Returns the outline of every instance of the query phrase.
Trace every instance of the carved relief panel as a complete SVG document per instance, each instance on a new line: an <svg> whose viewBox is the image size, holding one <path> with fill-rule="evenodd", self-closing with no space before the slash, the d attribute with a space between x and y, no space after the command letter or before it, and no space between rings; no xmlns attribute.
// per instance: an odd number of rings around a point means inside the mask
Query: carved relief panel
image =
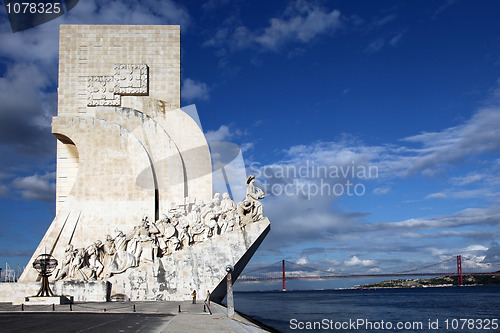
<svg viewBox="0 0 500 333"><path fill-rule="evenodd" d="M148 92L148 69L147 65L143 64L115 64L114 68L115 72L114 78L116 83L115 88L117 94L124 95L146 95Z"/></svg>
<svg viewBox="0 0 500 333"><path fill-rule="evenodd" d="M114 64L114 76L89 76L87 84L87 97L88 99L87 106L121 106L121 95L148 95L148 66L145 64Z"/></svg>
<svg viewBox="0 0 500 333"><path fill-rule="evenodd" d="M87 86L88 106L119 106L121 102L120 95L115 94L115 84L113 76L89 76Z"/></svg>

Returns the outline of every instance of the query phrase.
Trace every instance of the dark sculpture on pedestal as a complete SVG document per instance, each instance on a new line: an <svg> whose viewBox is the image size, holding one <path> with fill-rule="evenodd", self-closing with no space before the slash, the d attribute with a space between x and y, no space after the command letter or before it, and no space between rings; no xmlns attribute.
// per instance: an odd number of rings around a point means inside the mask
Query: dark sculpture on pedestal
<svg viewBox="0 0 500 333"><path fill-rule="evenodd" d="M36 296L37 297L54 296L50 288L48 278L57 266L58 262L54 257L49 254L40 254L33 263L33 267L38 271L42 279L42 283L40 288Z"/></svg>

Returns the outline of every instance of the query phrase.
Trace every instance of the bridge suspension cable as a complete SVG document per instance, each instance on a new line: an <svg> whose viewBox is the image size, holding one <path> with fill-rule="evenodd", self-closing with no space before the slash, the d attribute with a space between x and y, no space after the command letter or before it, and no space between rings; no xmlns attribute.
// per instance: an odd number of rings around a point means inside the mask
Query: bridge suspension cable
<svg viewBox="0 0 500 333"><path fill-rule="evenodd" d="M491 269L494 269L493 265L484 263L479 263L475 260L468 258L464 258L459 255L441 261L436 263L394 273L357 273L353 274L342 272L334 272L306 266L301 264L294 263L286 260L282 260L244 273L240 276L239 281L262 281L283 280L283 290L285 290L285 280L292 280L305 279L312 280L316 279L343 278L382 277L425 276L445 276L447 275L458 276L460 284L461 278L464 274L462 270L462 265L465 260L472 261L474 265L475 272L466 272L467 275L475 274L476 275L497 275L499 271L491 272ZM311 275L302 270L302 276L300 270L289 270L285 273L285 263L290 267L298 267L315 272L327 273L328 275L321 274ZM456 266L442 267L432 272L427 268L435 267L452 261L456 259ZM252 276L250 274L264 270L274 266L275 270L265 272L263 277ZM478 264L490 267L490 272L481 272L477 272Z"/></svg>
<svg viewBox="0 0 500 333"><path fill-rule="evenodd" d="M441 261L440 262L425 266L416 268L414 269L403 271L395 273L395 274L399 274L408 273L416 271L427 268L439 265L456 259L456 257L455 256L448 259Z"/></svg>
<svg viewBox="0 0 500 333"><path fill-rule="evenodd" d="M335 272L323 270L315 268L308 267L300 264L295 263L285 260L285 262L293 265L308 269L315 271L324 272L324 273L333 274L337 274L342 275L342 273Z"/></svg>
<svg viewBox="0 0 500 333"><path fill-rule="evenodd" d="M269 265L259 268L252 270L248 272L245 272L244 275L247 275L251 273L265 269L277 264L281 264L282 263L281 259L280 261L278 261Z"/></svg>

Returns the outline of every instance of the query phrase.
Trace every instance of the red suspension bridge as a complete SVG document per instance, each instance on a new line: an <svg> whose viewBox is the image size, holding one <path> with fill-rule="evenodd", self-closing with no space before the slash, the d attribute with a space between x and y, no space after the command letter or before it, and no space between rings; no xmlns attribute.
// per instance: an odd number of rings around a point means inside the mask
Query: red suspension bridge
<svg viewBox="0 0 500 333"><path fill-rule="evenodd" d="M377 272L369 273L342 273L310 267L284 260L243 273L237 280L242 282L282 280L284 291L286 288L286 280L317 280L347 278L393 277L444 276L457 276L459 285L463 285L463 276L478 275L500 275L500 266L496 266L488 263L483 263L457 255L439 262L408 270L388 273Z"/></svg>

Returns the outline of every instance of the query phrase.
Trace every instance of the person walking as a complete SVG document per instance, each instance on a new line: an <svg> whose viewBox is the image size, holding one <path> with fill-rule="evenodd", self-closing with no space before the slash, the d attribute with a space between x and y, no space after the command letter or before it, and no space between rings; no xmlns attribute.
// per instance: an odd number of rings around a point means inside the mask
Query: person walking
<svg viewBox="0 0 500 333"><path fill-rule="evenodd" d="M193 298L192 303L192 304L196 304L196 290L193 290L192 294L191 294Z"/></svg>
<svg viewBox="0 0 500 333"><path fill-rule="evenodd" d="M205 303L208 305L206 306L210 306L210 297L211 295L209 290L207 290L207 295L205 301Z"/></svg>

